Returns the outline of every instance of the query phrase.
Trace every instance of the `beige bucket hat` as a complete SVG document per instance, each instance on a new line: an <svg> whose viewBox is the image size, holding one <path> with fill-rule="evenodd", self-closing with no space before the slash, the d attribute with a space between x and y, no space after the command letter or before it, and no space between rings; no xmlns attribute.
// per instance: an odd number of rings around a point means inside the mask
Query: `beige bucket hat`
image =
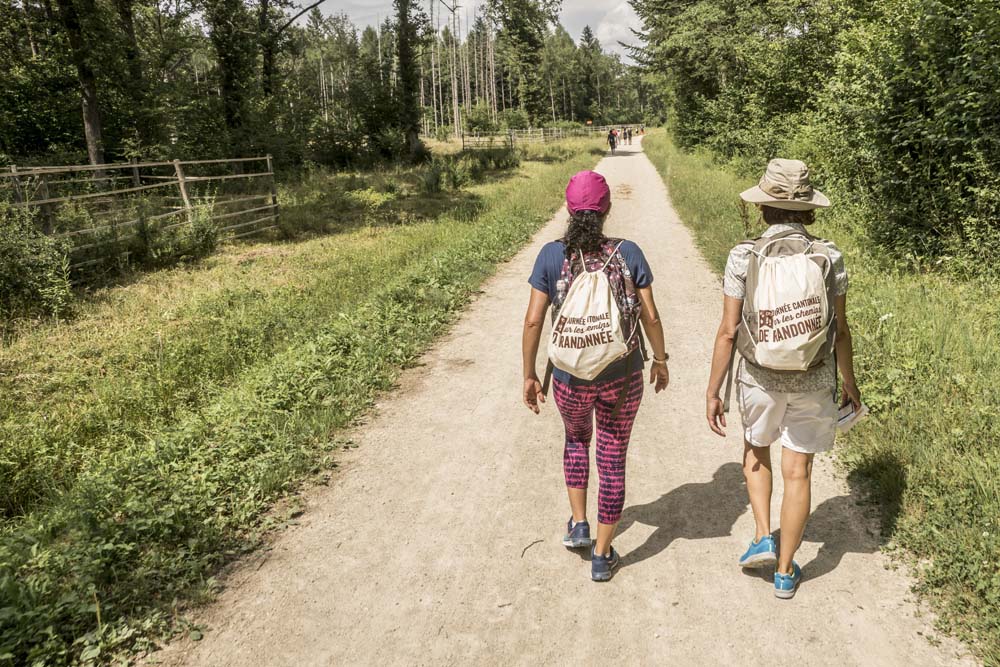
<svg viewBox="0 0 1000 667"><path fill-rule="evenodd" d="M787 210L808 210L830 206L830 200L811 185L808 166L802 161L776 158L770 161L758 185L741 193L741 198L749 203L760 204Z"/></svg>

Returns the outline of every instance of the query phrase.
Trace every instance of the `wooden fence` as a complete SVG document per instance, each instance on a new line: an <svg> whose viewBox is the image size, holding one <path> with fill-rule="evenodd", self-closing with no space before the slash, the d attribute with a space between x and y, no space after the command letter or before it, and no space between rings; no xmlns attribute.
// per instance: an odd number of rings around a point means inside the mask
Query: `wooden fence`
<svg viewBox="0 0 1000 667"><path fill-rule="evenodd" d="M623 125L589 126L574 128L538 128L511 130L501 133L477 133L462 134L462 150L470 150L512 147L519 144L530 144L547 143L573 137L583 137L606 134L612 129L626 127L638 127L634 124L621 124Z"/></svg>
<svg viewBox="0 0 1000 667"><path fill-rule="evenodd" d="M12 164L7 171L0 171L0 200L16 208L29 210L44 233L66 241L70 252L70 267L74 270L129 256L129 246L154 231L159 234L179 231L198 222L212 226L219 240L234 239L275 229L278 217L278 203L271 155L260 157L185 161L131 162L113 164L19 168Z"/></svg>

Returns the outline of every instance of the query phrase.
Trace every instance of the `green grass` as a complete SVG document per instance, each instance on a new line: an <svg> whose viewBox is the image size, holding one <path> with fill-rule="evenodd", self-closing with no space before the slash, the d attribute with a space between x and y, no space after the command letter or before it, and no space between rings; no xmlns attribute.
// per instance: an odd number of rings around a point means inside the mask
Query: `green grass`
<svg viewBox="0 0 1000 667"><path fill-rule="evenodd" d="M920 589L940 614L940 626L966 640L987 664L1000 665L1000 328L1000 297L995 285L988 291L980 284L958 282L942 275L898 270L886 258L873 255L852 222L867 213L862 207L839 204L819 216L815 233L834 240L844 252L850 276L849 316L855 341L856 365L865 402L872 408L873 418L840 442L835 456L849 474L865 480L883 508L885 535L914 566ZM722 272L729 249L745 235L737 201L739 192L754 182L721 169L707 154L684 154L662 132L644 140L646 151L667 182L676 209L694 233L698 244L715 271ZM830 192L835 203L847 200Z"/></svg>
<svg viewBox="0 0 1000 667"><path fill-rule="evenodd" d="M84 301L73 320L23 330L0 356L0 482L4 487L0 541L0 665L105 663L142 649L153 638L182 627L177 605L211 592L217 567L258 544L268 508L307 476L334 465L338 428L353 423L455 316L497 264L513 255L559 204L563 186L571 173L595 163L591 142L531 148L517 169L466 178L466 185L421 195L418 174L393 180L393 174L313 175L298 189L283 193L293 225L312 225L316 237L282 244L235 246L200 263L141 276L131 284L100 290Z"/></svg>

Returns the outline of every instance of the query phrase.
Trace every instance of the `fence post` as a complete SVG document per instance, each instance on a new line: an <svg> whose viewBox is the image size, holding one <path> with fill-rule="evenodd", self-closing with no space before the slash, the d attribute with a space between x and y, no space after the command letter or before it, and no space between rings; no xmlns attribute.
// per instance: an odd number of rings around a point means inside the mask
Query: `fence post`
<svg viewBox="0 0 1000 667"><path fill-rule="evenodd" d="M17 176L17 166L12 164L10 167L10 171L14 177L12 178L14 190L14 198L17 203L22 203L23 199L20 184L20 180Z"/></svg>
<svg viewBox="0 0 1000 667"><path fill-rule="evenodd" d="M179 190L182 198L187 215L189 221L193 221L192 211L183 170L180 161L176 159L173 162L178 183Z"/></svg>
<svg viewBox="0 0 1000 667"><path fill-rule="evenodd" d="M271 203L273 207L273 214L275 222L277 221L279 213L278 206L276 186L271 154L267 154L267 167L270 177Z"/></svg>
<svg viewBox="0 0 1000 667"><path fill-rule="evenodd" d="M42 229L45 234L51 234L53 226L53 204L47 203L41 205L42 219ZM50 192L46 174L40 175L40 189L43 199L50 199Z"/></svg>
<svg viewBox="0 0 1000 667"><path fill-rule="evenodd" d="M134 166L138 164L137 158L133 157L134 158L130 158L130 163L133 165L131 170L132 174L133 185L138 188L141 184L138 166Z"/></svg>

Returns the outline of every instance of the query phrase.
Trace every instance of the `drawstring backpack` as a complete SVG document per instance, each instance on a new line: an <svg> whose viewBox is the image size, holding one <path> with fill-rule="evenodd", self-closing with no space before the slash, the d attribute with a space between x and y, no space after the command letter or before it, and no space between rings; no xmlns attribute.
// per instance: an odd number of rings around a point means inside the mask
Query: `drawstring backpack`
<svg viewBox="0 0 1000 667"><path fill-rule="evenodd" d="M743 243L751 247L746 282L746 292L739 326L727 376L724 409L728 412L737 350L748 363L778 372L800 373L822 365L834 349L836 331L832 294L832 260L826 246L818 239L804 232L793 230Z"/></svg>
<svg viewBox="0 0 1000 667"><path fill-rule="evenodd" d="M552 311L553 324L548 351L549 358L542 390L547 395L553 369L558 368L577 378L593 380L611 364L629 356L637 347L642 346L645 360L645 347L639 327L640 306L631 273L619 250L623 240L608 239L596 259L601 262L596 269L591 270L583 253L578 254L581 270L574 272L573 261L565 260ZM624 385L612 414L617 416L629 391L633 369L628 368Z"/></svg>

